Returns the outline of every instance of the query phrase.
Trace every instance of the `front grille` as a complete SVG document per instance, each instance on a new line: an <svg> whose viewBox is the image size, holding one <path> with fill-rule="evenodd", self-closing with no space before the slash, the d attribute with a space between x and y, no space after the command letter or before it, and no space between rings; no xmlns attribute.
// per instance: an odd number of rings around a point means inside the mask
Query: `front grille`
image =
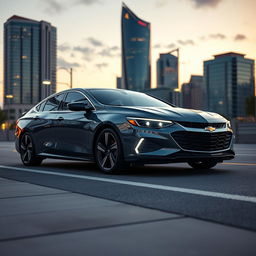
<svg viewBox="0 0 256 256"><path fill-rule="evenodd" d="M194 132L182 131L178 131L171 134L171 135L181 148L188 150L201 151L216 151L223 150L229 148L229 146L231 142L232 137L232 133L230 132L215 132L211 133L205 132Z"/></svg>
<svg viewBox="0 0 256 256"><path fill-rule="evenodd" d="M194 128L201 128L203 129L209 126L213 127L217 129L221 128L225 128L226 127L226 123L207 123L191 122L175 122L185 127Z"/></svg>

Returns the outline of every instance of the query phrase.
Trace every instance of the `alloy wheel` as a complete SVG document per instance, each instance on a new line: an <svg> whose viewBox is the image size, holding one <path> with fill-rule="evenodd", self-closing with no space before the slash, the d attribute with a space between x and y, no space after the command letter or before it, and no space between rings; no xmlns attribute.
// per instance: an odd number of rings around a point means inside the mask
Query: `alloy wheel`
<svg viewBox="0 0 256 256"><path fill-rule="evenodd" d="M107 130L102 133L101 133L99 138L98 139L96 145L96 155L98 163L100 166L102 170L107 172L112 170L116 167L118 160L119 149L118 148L118 144L117 140L115 136L110 130Z"/></svg>
<svg viewBox="0 0 256 256"><path fill-rule="evenodd" d="M29 135L25 134L22 138L20 146L21 151L21 155L23 162L27 164L31 162L32 157L33 153L33 145L32 140Z"/></svg>

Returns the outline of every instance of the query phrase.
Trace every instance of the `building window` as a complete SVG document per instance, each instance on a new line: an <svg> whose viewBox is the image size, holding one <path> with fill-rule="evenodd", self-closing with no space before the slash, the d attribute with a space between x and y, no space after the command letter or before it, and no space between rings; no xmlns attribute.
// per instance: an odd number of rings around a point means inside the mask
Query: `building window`
<svg viewBox="0 0 256 256"><path fill-rule="evenodd" d="M145 38L141 37L134 37L129 40L131 41L135 41L142 42L146 40Z"/></svg>

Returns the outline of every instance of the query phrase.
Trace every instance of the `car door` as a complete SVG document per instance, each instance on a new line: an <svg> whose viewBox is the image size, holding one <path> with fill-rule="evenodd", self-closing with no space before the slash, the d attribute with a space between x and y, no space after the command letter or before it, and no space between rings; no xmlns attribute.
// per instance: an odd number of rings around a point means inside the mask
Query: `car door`
<svg viewBox="0 0 256 256"><path fill-rule="evenodd" d="M65 93L60 93L51 97L45 101L42 106L40 106L38 113L37 112L34 116L35 121L36 119L37 127L34 127L34 136L37 147L36 151L39 153L48 154L56 154L57 152L57 142L56 135L58 122L57 121L57 112L65 95Z"/></svg>
<svg viewBox="0 0 256 256"><path fill-rule="evenodd" d="M78 91L71 91L67 93L66 97L63 101L61 109L57 112L57 116L56 118L58 123L57 128L58 132L56 134L58 143L57 147L60 154L65 156L86 158L92 155L91 149L88 144L88 138L90 135L90 125L91 121L90 118L90 114L85 111L70 111L68 108L68 103L75 102L83 102L87 103L88 101L84 94Z"/></svg>

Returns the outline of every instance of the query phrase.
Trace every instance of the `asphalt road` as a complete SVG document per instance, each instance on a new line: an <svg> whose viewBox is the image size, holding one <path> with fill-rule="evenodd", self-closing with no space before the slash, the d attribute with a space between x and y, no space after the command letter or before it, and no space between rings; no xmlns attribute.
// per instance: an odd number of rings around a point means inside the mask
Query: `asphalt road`
<svg viewBox="0 0 256 256"><path fill-rule="evenodd" d="M0 177L12 179L83 194L144 207L195 218L255 231L256 225L256 145L235 145L236 158L218 165L213 170L206 170L196 171L184 164L149 165L142 168L136 168L128 170L119 175L106 175L101 173L94 164L90 163L72 161L50 160L45 160L40 167L29 168L22 165L19 156L15 150L13 143L4 142L0 142Z"/></svg>

